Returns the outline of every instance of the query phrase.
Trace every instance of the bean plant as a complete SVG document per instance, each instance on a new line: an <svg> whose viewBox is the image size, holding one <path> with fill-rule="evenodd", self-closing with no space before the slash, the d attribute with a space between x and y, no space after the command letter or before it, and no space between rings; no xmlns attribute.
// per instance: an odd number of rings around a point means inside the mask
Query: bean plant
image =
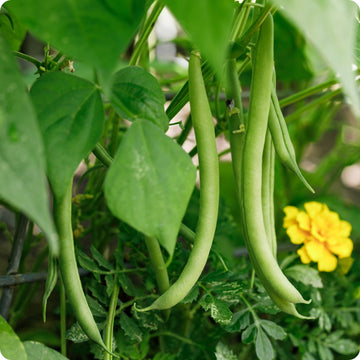
<svg viewBox="0 0 360 360"><path fill-rule="evenodd" d="M340 175L359 163L359 131L360 100L358 88L358 4L349 0L310 1L290 0L121 0L8 0L0 9L0 206L15 220L1 223L2 241L12 248L5 279L13 279L13 274L47 275L34 282L10 288L8 283L2 286L0 306L0 358L22 360L45 359L195 359L291 359L314 360L351 359L359 352L360 326L360 283L357 241L360 235L358 191L341 186ZM154 28L165 11L172 14L179 34L171 40L181 63L156 56L162 40L156 39ZM29 44L36 44L42 51L37 54Z"/></svg>

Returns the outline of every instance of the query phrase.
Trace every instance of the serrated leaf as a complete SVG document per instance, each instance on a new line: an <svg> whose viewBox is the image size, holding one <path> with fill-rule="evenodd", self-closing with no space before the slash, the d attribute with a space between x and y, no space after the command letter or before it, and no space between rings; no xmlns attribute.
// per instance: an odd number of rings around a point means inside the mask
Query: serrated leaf
<svg viewBox="0 0 360 360"><path fill-rule="evenodd" d="M99 317L105 317L107 316L107 312L103 306L95 299L87 295L86 294L86 299L93 315Z"/></svg>
<svg viewBox="0 0 360 360"><path fill-rule="evenodd" d="M137 66L128 66L114 74L112 82L111 101L119 115L126 119L130 120L143 119L151 121L165 131L168 129L169 120L164 110L165 98L162 90L156 78L143 69Z"/></svg>
<svg viewBox="0 0 360 360"><path fill-rule="evenodd" d="M215 351L216 360L237 360L238 358L233 352L233 351L229 349L227 345L226 345L221 342L219 342L216 346L216 353Z"/></svg>
<svg viewBox="0 0 360 360"><path fill-rule="evenodd" d="M89 340L88 336L85 334L78 322L75 322L66 332L66 338L71 341L75 343L80 343L85 342Z"/></svg>
<svg viewBox="0 0 360 360"><path fill-rule="evenodd" d="M24 83L14 59L6 42L0 33L0 165L0 198L27 215L43 230L49 243L50 249L54 256L58 254L59 249L56 231L49 210L48 192L45 173L45 160L43 142L35 114Z"/></svg>
<svg viewBox="0 0 360 360"><path fill-rule="evenodd" d="M18 337L11 327L0 314L0 350L2 355L7 359L26 360L28 359L23 344Z"/></svg>
<svg viewBox="0 0 360 360"><path fill-rule="evenodd" d="M24 344L25 350L27 354L28 358L28 360L64 360L69 359L58 352L48 347L41 343L33 341L25 341Z"/></svg>
<svg viewBox="0 0 360 360"><path fill-rule="evenodd" d="M108 171L105 181L105 195L108 206L112 213L120 219L146 235L156 238L169 254L173 253L179 228L195 184L196 170L190 158L184 150L163 133L160 128L148 121L136 120L126 133L123 138L113 162Z"/></svg>
<svg viewBox="0 0 360 360"><path fill-rule="evenodd" d="M232 318L232 313L228 305L224 302L218 299L208 295L201 299L199 303L204 309L206 311L210 310L210 316L218 323L223 324L221 325L226 325L230 323Z"/></svg>
<svg viewBox="0 0 360 360"><path fill-rule="evenodd" d="M290 267L285 270L285 274L290 277L297 281L301 282L306 285L310 285L317 288L322 288L323 286L322 280L318 270L314 269L307 265L295 265L291 267Z"/></svg>
<svg viewBox="0 0 360 360"><path fill-rule="evenodd" d="M112 69L118 60L120 54L127 47L137 28L145 9L145 0L108 0L104 1L82 0L65 1L59 0L44 1L40 0L12 0L9 5L31 32L40 39L50 44L65 54L76 58L90 65L101 68Z"/></svg>
<svg viewBox="0 0 360 360"><path fill-rule="evenodd" d="M95 247L96 246L91 245L90 250L93 257L96 262L101 266L106 269L110 271L114 270L114 268L104 257Z"/></svg>
<svg viewBox="0 0 360 360"><path fill-rule="evenodd" d="M120 316L120 325L123 330L124 330L126 337L127 335L130 339L135 341L139 343L143 340L143 333L134 320L127 315L126 315L123 311Z"/></svg>
<svg viewBox="0 0 360 360"><path fill-rule="evenodd" d="M202 54L213 67L220 76L221 76L227 49L233 13L234 2L230 0L215 1L201 0L194 1L190 0L166 0L165 3L190 37Z"/></svg>
<svg viewBox="0 0 360 360"><path fill-rule="evenodd" d="M199 288L196 284L185 297L185 298L180 302L185 304L193 302L198 298L199 294Z"/></svg>
<svg viewBox="0 0 360 360"><path fill-rule="evenodd" d="M33 85L30 92L38 117L40 129L43 135L46 154L48 178L53 191L57 197L61 198L64 194L69 183L76 169L83 158L87 156L95 146L102 132L104 120L104 111L99 90L93 83L78 77L60 72L53 72L42 75Z"/></svg>
<svg viewBox="0 0 360 360"><path fill-rule="evenodd" d="M268 337L262 329L263 328L259 327L258 328L255 344L255 348L257 356L259 360L269 360L273 359L275 355L273 347Z"/></svg>
<svg viewBox="0 0 360 360"><path fill-rule="evenodd" d="M352 66L355 62L354 54L356 33L355 13L350 1L346 1L330 0L326 1L320 0L314 0L310 2L306 2L295 0L271 0L276 4L280 6L284 13L300 30L307 39L311 42L333 71L340 76L340 81L344 89L345 94L350 98L354 111L358 116L360 113L360 101L355 82L355 75L352 70Z"/></svg>
<svg viewBox="0 0 360 360"><path fill-rule="evenodd" d="M286 337L286 333L283 328L272 321L271 321L263 319L261 320L260 321L260 326L265 330L268 335L277 340L282 340Z"/></svg>

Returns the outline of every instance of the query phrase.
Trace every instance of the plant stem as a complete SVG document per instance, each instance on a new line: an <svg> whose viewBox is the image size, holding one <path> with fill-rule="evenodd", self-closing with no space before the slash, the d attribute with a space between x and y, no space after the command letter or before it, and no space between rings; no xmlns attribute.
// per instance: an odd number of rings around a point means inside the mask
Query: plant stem
<svg viewBox="0 0 360 360"><path fill-rule="evenodd" d="M17 57L27 61L31 63L38 68L41 66L42 66L42 62L31 56L20 52L18 51L14 51L13 54Z"/></svg>
<svg viewBox="0 0 360 360"><path fill-rule="evenodd" d="M157 19L164 7L161 1L155 1L153 6L145 21L137 42L134 49L133 53L129 62L129 65L136 65L142 52L143 47L151 32L154 26Z"/></svg>
<svg viewBox="0 0 360 360"><path fill-rule="evenodd" d="M169 281L167 269L166 265L164 261L159 243L157 239L153 237L145 236L145 242L149 253L150 261L152 265L155 275L159 290L161 294L165 292L169 287Z"/></svg>
<svg viewBox="0 0 360 360"><path fill-rule="evenodd" d="M66 333L66 297L65 290L62 278L60 275L60 332L61 350L61 354L66 357L67 352Z"/></svg>
<svg viewBox="0 0 360 360"><path fill-rule="evenodd" d="M117 276L115 276L114 281L114 286L110 302L110 304L108 312L108 316L106 324L105 335L105 344L107 348L111 353L112 351L113 334L114 326L114 322L119 293L120 289ZM112 360L113 356L109 353L105 352L104 360Z"/></svg>
<svg viewBox="0 0 360 360"><path fill-rule="evenodd" d="M293 95L291 95L279 101L281 107L284 107L304 99L311 96L315 94L336 84L338 83L334 80L330 80L325 82L306 89L297 93Z"/></svg>

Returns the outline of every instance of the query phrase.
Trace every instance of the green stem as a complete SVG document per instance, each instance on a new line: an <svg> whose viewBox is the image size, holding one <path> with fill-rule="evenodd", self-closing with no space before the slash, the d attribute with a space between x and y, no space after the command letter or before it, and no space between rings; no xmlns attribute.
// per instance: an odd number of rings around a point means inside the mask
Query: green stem
<svg viewBox="0 0 360 360"><path fill-rule="evenodd" d="M247 0L240 4L236 12L235 16L235 20L232 29L232 33L230 37L231 41L234 41L241 36L245 27L251 8L251 0Z"/></svg>
<svg viewBox="0 0 360 360"><path fill-rule="evenodd" d="M115 276L114 281L114 286L111 298L110 303L106 325L105 334L105 344L107 348L110 352L112 351L113 335L114 326L114 322L118 300L119 293L120 289L118 281L117 276ZM105 352L104 360L112 360L113 358L112 354Z"/></svg>
<svg viewBox="0 0 360 360"><path fill-rule="evenodd" d="M315 94L336 84L338 83L334 80L329 80L329 81L322 83L306 89L297 93L293 95L291 95L281 100L279 100L280 106L283 107L290 105L294 103L302 100Z"/></svg>
<svg viewBox="0 0 360 360"><path fill-rule="evenodd" d="M192 128L192 126L191 113L187 118L185 122L184 127L182 131L178 137L177 139L177 143L180 145L183 145L189 134Z"/></svg>
<svg viewBox="0 0 360 360"><path fill-rule="evenodd" d="M324 95L318 98L310 103L303 106L286 117L286 121L287 123L292 121L297 118L305 112L317 106L330 100L341 93L342 91L341 89L337 89L337 90L327 93Z"/></svg>
<svg viewBox="0 0 360 360"><path fill-rule="evenodd" d="M67 356L67 352L66 331L66 298L64 285L61 275L60 278L60 334L61 350L61 354L66 357Z"/></svg>
<svg viewBox="0 0 360 360"><path fill-rule="evenodd" d="M26 54L22 53L18 51L14 51L13 54L17 57L27 61L31 63L38 68L41 66L42 66L42 62L33 57Z"/></svg>
<svg viewBox="0 0 360 360"><path fill-rule="evenodd" d="M136 65L139 59L142 52L143 47L151 32L154 26L157 19L164 7L164 5L159 1L155 1L153 6L146 20L142 29L130 60L128 65Z"/></svg>
<svg viewBox="0 0 360 360"><path fill-rule="evenodd" d="M158 241L156 238L152 237L145 236L145 242L149 253L150 261L152 265L155 275L159 290L161 294L165 292L169 287L169 281L167 269L166 265L164 261L160 246Z"/></svg>

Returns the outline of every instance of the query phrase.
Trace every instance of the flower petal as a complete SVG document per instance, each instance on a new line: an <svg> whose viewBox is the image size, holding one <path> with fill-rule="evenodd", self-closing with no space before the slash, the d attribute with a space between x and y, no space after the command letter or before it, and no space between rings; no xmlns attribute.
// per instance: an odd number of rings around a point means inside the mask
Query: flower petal
<svg viewBox="0 0 360 360"><path fill-rule="evenodd" d="M307 253L305 246L302 246L301 248L297 250L297 254L300 256L301 262L305 264L309 264L311 261L311 260Z"/></svg>
<svg viewBox="0 0 360 360"><path fill-rule="evenodd" d="M325 205L314 201L312 202L308 202L304 204L304 208L311 218L315 218L321 211L323 211L324 206L328 207Z"/></svg>
<svg viewBox="0 0 360 360"><path fill-rule="evenodd" d="M292 206L287 206L282 210L285 212L285 216L284 220L283 225L284 228L288 228L288 227L297 223L296 218L299 211L296 207Z"/></svg>
<svg viewBox="0 0 360 360"><path fill-rule="evenodd" d="M286 232L290 238L291 242L294 244L301 244L306 241L309 235L308 233L302 230L296 225L291 225L286 231Z"/></svg>
<svg viewBox="0 0 360 360"><path fill-rule="evenodd" d="M351 239L347 238L342 238L344 239L338 239L340 240L335 243L331 244L328 245L330 251L339 256L339 258L343 258L350 257L351 254L353 249L353 243Z"/></svg>
<svg viewBox="0 0 360 360"><path fill-rule="evenodd" d="M300 228L307 231L310 231L311 225L311 220L309 216L309 215L302 211L300 211L297 216L296 218L298 222Z"/></svg>
<svg viewBox="0 0 360 360"><path fill-rule="evenodd" d="M319 259L318 264L318 269L319 271L323 271L330 272L335 270L337 266L337 258L328 251L324 251L322 254L322 257Z"/></svg>
<svg viewBox="0 0 360 360"><path fill-rule="evenodd" d="M308 254L312 261L317 262L324 256L324 252L328 252L328 251L325 246L325 244L314 239L313 239L309 241L304 245Z"/></svg>

